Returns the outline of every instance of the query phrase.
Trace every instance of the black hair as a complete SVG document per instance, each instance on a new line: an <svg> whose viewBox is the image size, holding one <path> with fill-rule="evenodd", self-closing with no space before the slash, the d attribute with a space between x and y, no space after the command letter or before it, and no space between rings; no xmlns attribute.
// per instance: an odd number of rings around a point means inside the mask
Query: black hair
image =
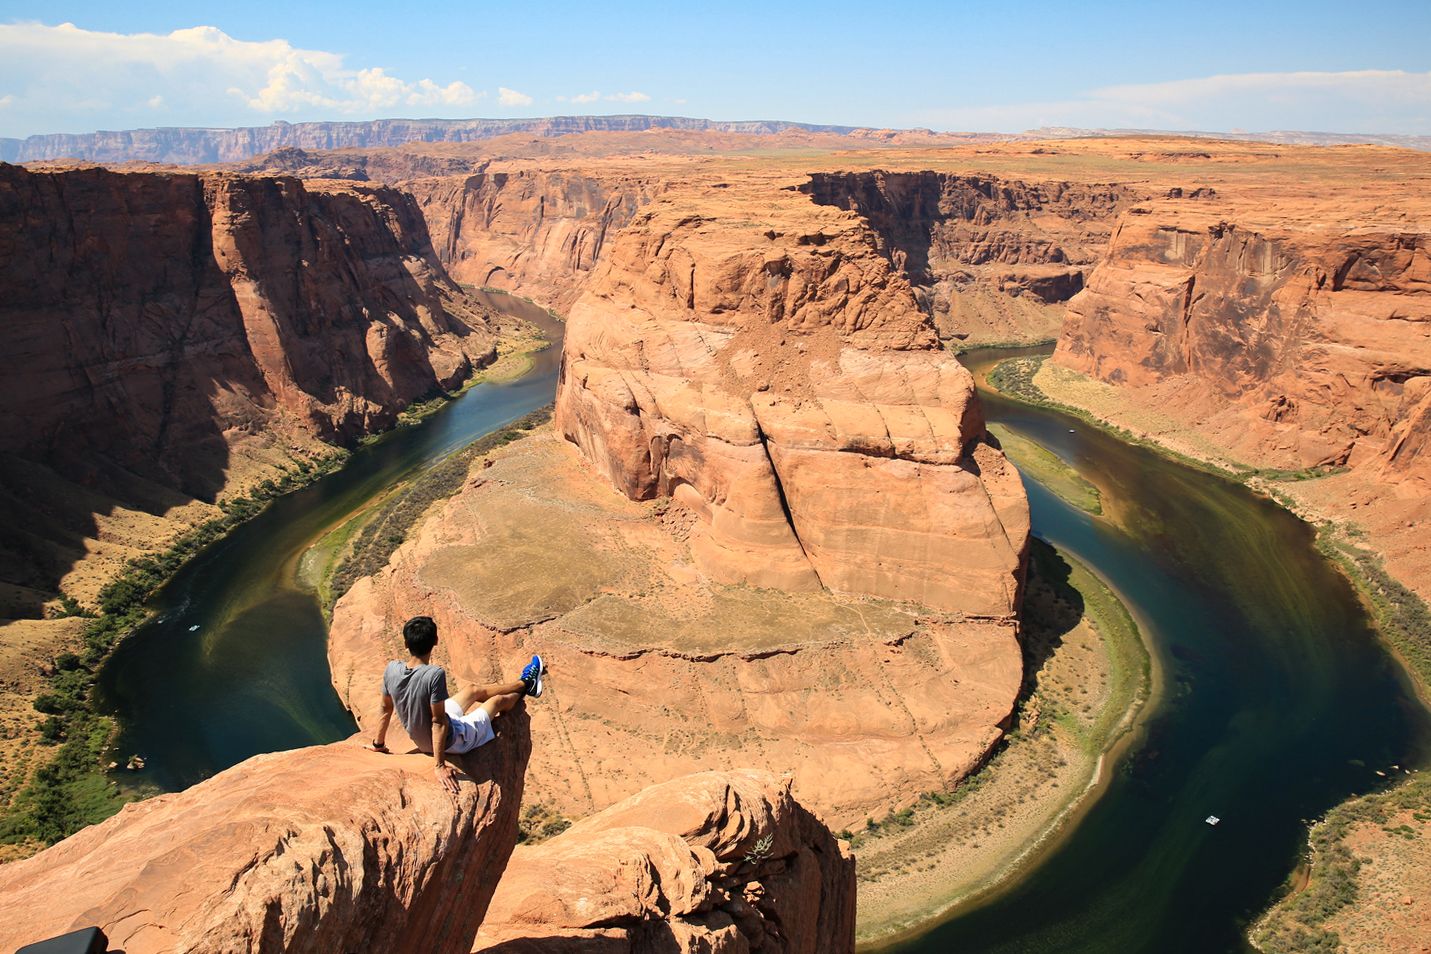
<svg viewBox="0 0 1431 954"><path fill-rule="evenodd" d="M409 652L416 656L424 656L431 652L437 641L437 626L430 616L418 616L407 621L403 628L404 641Z"/></svg>

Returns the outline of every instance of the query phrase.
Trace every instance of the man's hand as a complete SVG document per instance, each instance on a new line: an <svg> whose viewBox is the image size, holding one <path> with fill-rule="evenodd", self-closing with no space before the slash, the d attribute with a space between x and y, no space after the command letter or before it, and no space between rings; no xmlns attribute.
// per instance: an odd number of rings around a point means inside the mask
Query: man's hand
<svg viewBox="0 0 1431 954"><path fill-rule="evenodd" d="M457 771L449 764L444 763L434 766L434 773L439 783L445 790L454 795L458 793Z"/></svg>
<svg viewBox="0 0 1431 954"><path fill-rule="evenodd" d="M364 747L370 750L385 754L390 754L390 751L386 744L378 740L372 740Z"/></svg>

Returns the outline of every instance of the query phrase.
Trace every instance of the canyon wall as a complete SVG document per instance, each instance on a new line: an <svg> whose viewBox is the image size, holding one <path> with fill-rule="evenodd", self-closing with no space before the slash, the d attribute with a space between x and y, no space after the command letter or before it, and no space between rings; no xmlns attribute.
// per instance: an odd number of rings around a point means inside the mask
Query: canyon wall
<svg viewBox="0 0 1431 954"><path fill-rule="evenodd" d="M473 950L501 954L532 954L555 951L643 952L656 950L716 954L759 951L797 954L842 954L853 951L855 920L855 860L821 823L791 798L788 784L763 771L704 772L658 785L579 822L550 841L516 849Z"/></svg>
<svg viewBox="0 0 1431 954"><path fill-rule="evenodd" d="M456 796L447 794L434 780L430 755L378 755L352 741L254 757L181 793L161 795L136 804L27 860L0 866L0 895L13 915L0 923L0 947L6 950L82 927L97 926L107 933L111 949L133 954L228 951L307 952L380 951L393 954L467 954L516 841L525 772L532 744L525 714L520 708L500 719L498 738L475 752L452 760L462 772Z"/></svg>
<svg viewBox="0 0 1431 954"><path fill-rule="evenodd" d="M1062 322L1062 304L1082 289L1087 272L1099 260L1119 210L1129 202L1132 193L1124 186L1051 181L1043 182L931 171L895 172L873 171L814 173L802 190L818 203L857 212L867 220L879 238L880 249L909 280L923 309L933 317L942 337L971 342L1038 340L1055 337Z"/></svg>
<svg viewBox="0 0 1431 954"><path fill-rule="evenodd" d="M1323 465L1350 465L1389 481L1431 479L1431 258L1429 234L1407 224L1347 223L1341 229L1276 213L1187 200L1162 200L1141 205L1118 226L1104 263L1092 272L1088 289L1070 303L1068 322L1053 359L1057 364L1129 389L1158 395L1156 405L1191 419L1239 459L1291 469Z"/></svg>
<svg viewBox="0 0 1431 954"><path fill-rule="evenodd" d="M100 169L30 170L0 164L0 324L8 340L0 398L7 411L0 423L0 507L7 527L0 551L0 579L24 590L53 594L72 565L97 548L84 542L104 537L95 520L119 510L157 517L277 475L326 450L318 441L346 444L394 422L398 411L415 399L454 386L495 355L494 316L467 301L435 258L420 209L410 196L389 188L222 174L115 173ZM133 534L140 546L114 548L110 566L174 533L149 523ZM96 583L79 584L80 597L92 598Z"/></svg>
<svg viewBox="0 0 1431 954"><path fill-rule="evenodd" d="M532 298L565 313L606 248L610 236L630 222L638 209L663 187L658 179L617 172L590 175L574 170L517 169L512 171L481 171L468 176L403 178L401 187L414 195L427 221L436 253L454 278L467 284L496 287ZM390 178L397 170L383 169Z"/></svg>
<svg viewBox="0 0 1431 954"><path fill-rule="evenodd" d="M638 209L666 187L670 174L596 163L590 169L578 164L498 161L476 154L453 155L390 149L361 152L314 152L289 147L233 167L239 171L388 184L414 197L427 225L435 254L452 277L466 285L494 287L530 298L564 313L581 293L582 287L608 244L608 238L631 221Z"/></svg>
<svg viewBox="0 0 1431 954"><path fill-rule="evenodd" d="M649 204L617 238L571 310L556 411L557 426L616 488L634 500L668 495L698 516L691 546L699 568L716 581L803 590L819 588L919 602L938 609L994 618L1010 618L1017 607L1028 529L1028 508L1018 476L988 442L970 375L944 350L902 272L880 251L880 239L858 215L819 205L789 188L730 183L667 192Z"/></svg>
<svg viewBox="0 0 1431 954"><path fill-rule="evenodd" d="M1121 222L1110 243L1107 259L1092 272L1087 289L1070 302L1068 322L1051 363L1035 379L1047 393L1188 454L1243 473L1252 470L1309 521L1352 525L1355 553L1365 553L1424 599L1431 599L1431 548L1423 529L1431 520L1431 220L1404 184L1376 180L1343 186L1323 182L1319 195L1225 197L1206 189L1139 204ZM1376 155L1393 173L1413 164L1400 154Z"/></svg>

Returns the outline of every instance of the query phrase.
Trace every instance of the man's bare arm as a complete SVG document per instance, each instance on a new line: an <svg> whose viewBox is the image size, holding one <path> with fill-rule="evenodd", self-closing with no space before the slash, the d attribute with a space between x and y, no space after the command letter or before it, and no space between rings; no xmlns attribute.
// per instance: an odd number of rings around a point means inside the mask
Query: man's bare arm
<svg viewBox="0 0 1431 954"><path fill-rule="evenodd" d="M458 790L455 768L445 762L445 748L450 729L444 702L431 703L433 750L435 761L434 771L440 784L448 791L455 794Z"/></svg>
<svg viewBox="0 0 1431 954"><path fill-rule="evenodd" d="M385 737L389 726L394 709L392 697L384 693L382 697L382 713L376 734L371 745L376 751L386 751Z"/></svg>

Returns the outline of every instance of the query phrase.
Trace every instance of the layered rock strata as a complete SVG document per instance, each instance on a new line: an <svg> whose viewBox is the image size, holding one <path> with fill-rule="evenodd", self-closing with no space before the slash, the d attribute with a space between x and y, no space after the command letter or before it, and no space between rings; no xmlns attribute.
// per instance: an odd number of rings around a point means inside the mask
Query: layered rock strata
<svg viewBox="0 0 1431 954"><path fill-rule="evenodd" d="M1087 290L1070 302L1068 323L1045 377L1058 396L1165 441L1180 450L1230 466L1270 469L1269 477L1308 469L1347 468L1347 473L1280 485L1279 490L1312 518L1351 521L1365 530L1393 573L1426 598L1431 598L1431 553L1421 529L1431 516L1431 221L1416 203L1400 206L1371 191L1340 194L1342 223L1331 228L1317 202L1170 198L1138 205L1119 226L1105 262L1092 272ZM1070 372L1085 376L1106 390L1101 395L1072 379L1056 387L1051 376Z"/></svg>
<svg viewBox="0 0 1431 954"><path fill-rule="evenodd" d="M405 179L401 187L415 195L430 230L437 255L456 279L472 285L491 286L526 295L565 313L604 251L610 236L630 222L639 207L663 187L657 179L630 174L592 175L576 170L521 169L489 172L483 168L472 175Z"/></svg>
<svg viewBox="0 0 1431 954"><path fill-rule="evenodd" d="M1100 258L1118 211L1129 203L1132 193L1124 186L1053 181L1044 182L932 171L906 172L874 170L836 173L814 173L802 190L818 203L859 212L878 234L881 251L908 277L923 308L933 317L943 337L975 342L1048 339L1056 334L1062 321L1062 304L1082 289L1086 274Z"/></svg>
<svg viewBox="0 0 1431 954"><path fill-rule="evenodd" d="M97 523L116 510L159 516L291 468L322 449L317 440L343 444L390 424L410 401L457 384L496 353L491 313L468 303L434 256L421 212L410 196L387 188L220 174L120 174L98 169L39 171L0 165L0 321L9 342L0 398L7 411L0 424L5 524L3 580L51 594L67 571L106 534ZM49 485L67 490L39 509L26 503ZM175 530L157 527L139 534L152 547ZM108 556L115 565L135 549L121 546ZM75 596L93 598L94 581L79 586Z"/></svg>
<svg viewBox="0 0 1431 954"><path fill-rule="evenodd" d="M1184 394L1191 405L1224 418L1230 451L1296 468L1320 465L1366 465L1387 479L1428 475L1426 449L1431 436L1431 251L1427 233L1370 224L1342 230L1255 213L1245 218L1223 208L1170 202L1146 204L1119 226L1105 263L1094 271L1087 292L1073 301L1054 362L1116 385Z"/></svg>
<svg viewBox="0 0 1431 954"><path fill-rule="evenodd" d="M468 951L516 840L530 736L524 711L503 716L496 741L454 761L464 773L455 797L436 784L428 755L379 755L350 742L255 757L183 792L128 805L117 816L83 831L30 859L0 867L0 895L15 915L0 922L0 947L7 949L93 924L106 932L112 948L134 954L229 951L304 952L368 951L461 954Z"/></svg>
<svg viewBox="0 0 1431 954"><path fill-rule="evenodd" d="M670 497L698 516L690 542L698 567L716 581L803 590L818 588L905 600L972 615L1008 619L1017 605L1028 527L1027 504L1017 474L988 441L970 375L945 351L901 272L880 250L880 239L858 215L815 204L796 192L770 188L750 194L729 184L727 190L669 191L643 210L615 242L571 311L556 411L557 426L616 488L633 500Z"/></svg>
<svg viewBox="0 0 1431 954"><path fill-rule="evenodd" d="M854 951L855 862L848 850L792 798L787 784L764 772L706 772L657 785L577 824L549 842L516 850L473 949L498 954L576 950L631 952L659 950L716 954L753 951L829 954Z"/></svg>

